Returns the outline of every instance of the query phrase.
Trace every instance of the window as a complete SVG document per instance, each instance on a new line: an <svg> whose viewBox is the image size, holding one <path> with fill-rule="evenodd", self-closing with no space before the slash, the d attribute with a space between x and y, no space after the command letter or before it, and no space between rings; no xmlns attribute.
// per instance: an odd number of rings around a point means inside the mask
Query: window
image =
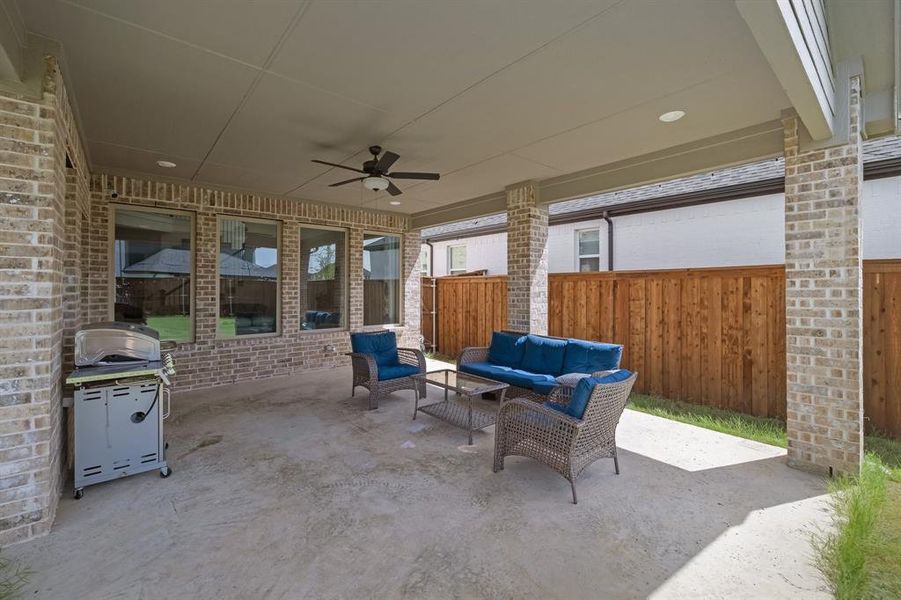
<svg viewBox="0 0 901 600"><path fill-rule="evenodd" d="M305 330L331 329L344 327L346 322L346 232L339 230L308 228L300 228L300 293L301 327Z"/></svg>
<svg viewBox="0 0 901 600"><path fill-rule="evenodd" d="M599 229L584 230L577 231L577 267L580 272L600 271L600 233Z"/></svg>
<svg viewBox="0 0 901 600"><path fill-rule="evenodd" d="M431 268L431 247L427 244L421 244L421 251L419 259L420 261L420 275L427 277L432 277Z"/></svg>
<svg viewBox="0 0 901 600"><path fill-rule="evenodd" d="M168 212L118 206L114 206L113 266L114 294L113 318L118 321L146 324L158 332L162 340L181 342L193 340L192 311L192 217L189 213Z"/></svg>
<svg viewBox="0 0 901 600"><path fill-rule="evenodd" d="M363 250L364 292L363 296L364 312L364 325L396 324L400 322L400 307L399 303L400 285L400 236L364 233Z"/></svg>
<svg viewBox="0 0 901 600"><path fill-rule="evenodd" d="M465 273L466 271L466 245L457 245L447 247L448 253L448 274Z"/></svg>
<svg viewBox="0 0 901 600"><path fill-rule="evenodd" d="M218 261L219 283L219 308L218 337L228 337L277 333L278 329L279 297L279 269L278 258L279 236L279 223L227 217L219 217L219 252Z"/></svg>

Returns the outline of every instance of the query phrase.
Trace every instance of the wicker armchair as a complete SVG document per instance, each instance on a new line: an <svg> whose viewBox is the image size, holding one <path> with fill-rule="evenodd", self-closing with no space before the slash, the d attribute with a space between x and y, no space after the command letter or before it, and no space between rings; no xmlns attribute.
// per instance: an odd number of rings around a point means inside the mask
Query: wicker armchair
<svg viewBox="0 0 901 600"><path fill-rule="evenodd" d="M350 352L352 367L352 395L353 397L357 386L365 387L369 392L369 409L373 410L378 408L380 400L385 396L393 392L406 389L417 391L417 385L419 394L424 397L426 393L424 382L416 382L410 375L387 379L379 379L379 366L374 356L366 353ZM415 373L426 373L426 361L422 350L411 348L396 348L399 365L406 365L417 368ZM376 332L370 335L376 335L380 332ZM357 335L369 335L371 334L353 334Z"/></svg>
<svg viewBox="0 0 901 600"><path fill-rule="evenodd" d="M592 391L582 419L577 419L550 407L548 403L568 404L575 388L564 386L555 388L544 405L524 399L515 399L505 402L499 410L495 436L494 472L503 470L505 457L513 455L527 456L543 462L571 482L573 504L577 503L575 480L588 465L601 458L613 458L615 471L619 475L615 436L615 430L637 376L634 372L628 379L613 383L596 385Z"/></svg>

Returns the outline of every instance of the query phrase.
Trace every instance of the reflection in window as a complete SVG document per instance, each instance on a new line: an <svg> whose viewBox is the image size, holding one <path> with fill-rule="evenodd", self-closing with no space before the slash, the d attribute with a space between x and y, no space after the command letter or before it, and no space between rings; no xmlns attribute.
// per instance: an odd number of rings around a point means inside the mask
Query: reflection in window
<svg viewBox="0 0 901 600"><path fill-rule="evenodd" d="M277 332L279 283L278 246L279 233L278 223L226 218L221 218L219 224L219 312L218 335L224 337L273 333Z"/></svg>
<svg viewBox="0 0 901 600"><path fill-rule="evenodd" d="M307 228L300 228L300 306L302 317L302 329L309 330L335 328L343 327L345 323L345 300L347 276L345 262L346 235L344 231Z"/></svg>
<svg viewBox="0 0 901 600"><path fill-rule="evenodd" d="M401 264L399 236L372 234L365 234L363 242L364 302L364 325L396 324L400 323L399 310L400 272Z"/></svg>
<svg viewBox="0 0 901 600"><path fill-rule="evenodd" d="M114 210L115 227L114 246L114 274L115 282L114 319L120 321L145 324L158 332L162 340L189 341L194 337L191 316L192 233L192 218L185 214L142 210L116 206Z"/></svg>
<svg viewBox="0 0 901 600"><path fill-rule="evenodd" d="M599 229L577 231L578 241L577 240L578 249L578 267L580 272L596 271L600 271L600 233Z"/></svg>
<svg viewBox="0 0 901 600"><path fill-rule="evenodd" d="M448 270L449 274L457 274L466 272L466 245L448 246Z"/></svg>

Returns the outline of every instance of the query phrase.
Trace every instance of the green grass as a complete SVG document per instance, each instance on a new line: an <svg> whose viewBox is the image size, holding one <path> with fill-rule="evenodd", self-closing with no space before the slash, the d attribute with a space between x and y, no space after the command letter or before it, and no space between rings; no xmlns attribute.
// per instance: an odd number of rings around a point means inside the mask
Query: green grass
<svg viewBox="0 0 901 600"><path fill-rule="evenodd" d="M865 439L866 457L859 477L835 479L830 483L836 531L816 538L817 564L829 583L833 593L838 600L901 598L901 482L901 441L877 435L867 435ZM777 419L763 418L641 394L632 394L628 407L634 410L785 448L787 443L784 423Z"/></svg>
<svg viewBox="0 0 901 600"><path fill-rule="evenodd" d="M189 341L192 339L191 320L188 315L167 315L165 316L149 316L146 320L149 327L156 330L159 334L161 340L169 340L179 342Z"/></svg>
<svg viewBox="0 0 901 600"><path fill-rule="evenodd" d="M456 362L456 358L449 356L436 352L426 352L425 355L429 359L441 361L453 364L457 363Z"/></svg>
<svg viewBox="0 0 901 600"><path fill-rule="evenodd" d="M787 447L787 439L784 422L776 419L757 417L720 409L647 395L632 393L628 408L649 414L689 424L780 447Z"/></svg>
<svg viewBox="0 0 901 600"><path fill-rule="evenodd" d="M220 317L218 323L218 329L217 333L219 337L236 337L235 317Z"/></svg>
<svg viewBox="0 0 901 600"><path fill-rule="evenodd" d="M901 598L901 468L887 466L875 453L868 453L858 477L850 478L845 477L834 480L831 485L835 532L815 539L815 545L818 553L817 565L829 583L832 592L838 600ZM898 452L901 445L896 442L897 448L892 448L891 452Z"/></svg>

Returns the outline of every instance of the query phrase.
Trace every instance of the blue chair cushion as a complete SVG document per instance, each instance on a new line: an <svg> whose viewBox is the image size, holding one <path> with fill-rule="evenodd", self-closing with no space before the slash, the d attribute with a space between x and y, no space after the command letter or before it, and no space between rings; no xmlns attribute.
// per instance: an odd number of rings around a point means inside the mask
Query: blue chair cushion
<svg viewBox="0 0 901 600"><path fill-rule="evenodd" d="M355 333L351 334L351 344L353 352L372 355L376 363L379 367L386 366L393 366L399 364L395 331L386 331L373 334L365 333Z"/></svg>
<svg viewBox="0 0 901 600"><path fill-rule="evenodd" d="M477 362L461 365L460 370L471 374L506 383L526 389L534 389L535 384L546 383L556 384L555 380L552 376L544 374L538 374L522 370L490 363L486 362Z"/></svg>
<svg viewBox="0 0 901 600"><path fill-rule="evenodd" d="M415 366L400 363L393 365L378 366L378 379L381 381L395 379L412 375L418 373L418 368Z"/></svg>
<svg viewBox="0 0 901 600"><path fill-rule="evenodd" d="M623 349L621 345L605 343L600 343L574 339L568 339L567 343L561 373L593 373L599 371L618 369Z"/></svg>
<svg viewBox="0 0 901 600"><path fill-rule="evenodd" d="M493 332L491 341L488 352L488 362L507 367L518 368L522 360L523 354L525 347L525 336L503 332Z"/></svg>
<svg viewBox="0 0 901 600"><path fill-rule="evenodd" d="M565 406L549 403L545 405L554 409L565 413L575 418L580 419L583 417L592 393L596 385L613 383L625 380L632 376L631 372L625 369L622 369L601 377L589 377L581 379L573 392L569 403Z"/></svg>
<svg viewBox="0 0 901 600"><path fill-rule="evenodd" d="M520 368L525 371L556 376L561 374L567 342L566 340L549 338L533 335L527 335L525 343L525 349Z"/></svg>

